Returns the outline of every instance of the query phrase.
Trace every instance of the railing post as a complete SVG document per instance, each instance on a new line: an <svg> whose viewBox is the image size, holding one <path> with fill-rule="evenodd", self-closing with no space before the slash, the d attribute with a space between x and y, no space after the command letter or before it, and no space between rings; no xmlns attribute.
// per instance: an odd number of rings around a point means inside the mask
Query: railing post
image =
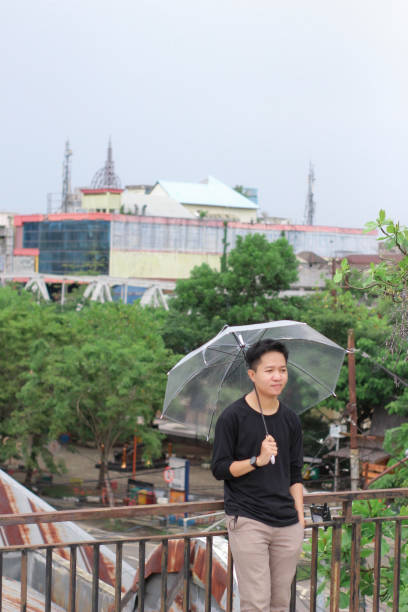
<svg viewBox="0 0 408 612"><path fill-rule="evenodd" d="M21 552L21 608L21 612L26 612L27 608L27 570L28 552L25 548Z"/></svg>
<svg viewBox="0 0 408 612"><path fill-rule="evenodd" d="M350 567L350 603L349 612L359 612L359 601L360 579L361 547L360 549L361 533L361 517L355 517L352 527L352 541Z"/></svg>
<svg viewBox="0 0 408 612"><path fill-rule="evenodd" d="M318 554L318 550L319 526L312 526L312 539L311 562L310 592L310 612L316 612L317 586L317 572Z"/></svg>
<svg viewBox="0 0 408 612"><path fill-rule="evenodd" d="M76 612L76 576L77 554L77 547L74 545L70 547L70 570L69 593L69 597L68 608L69 612Z"/></svg>
<svg viewBox="0 0 408 612"><path fill-rule="evenodd" d="M206 554L205 577L205 612L211 612L211 605L212 583L212 536L208 536L206 539Z"/></svg>
<svg viewBox="0 0 408 612"><path fill-rule="evenodd" d="M190 542L190 538L184 538L184 571L183 594L183 612L189 612L190 608Z"/></svg>
<svg viewBox="0 0 408 612"><path fill-rule="evenodd" d="M168 550L169 540L164 540L162 546L161 571L162 578L161 583L161 605L160 612L167 612L167 583L168 561Z"/></svg>
<svg viewBox="0 0 408 612"><path fill-rule="evenodd" d="M120 612L121 606L121 599L122 577L122 562L123 546L122 542L116 542L116 557L115 580L115 595L114 612Z"/></svg>
<svg viewBox="0 0 408 612"><path fill-rule="evenodd" d="M339 612L340 579L341 549L342 519L334 518L334 524L332 528L332 548L331 571L330 607L330 612Z"/></svg>
<svg viewBox="0 0 408 612"><path fill-rule="evenodd" d="M374 566L373 603L373 612L379 612L380 598L380 581L381 575L382 535L382 523L378 521L375 526L375 537L374 560Z"/></svg>
<svg viewBox="0 0 408 612"><path fill-rule="evenodd" d="M143 539L139 544L139 568L138 603L138 612L144 612L145 583L145 548L146 544Z"/></svg>
<svg viewBox="0 0 408 612"><path fill-rule="evenodd" d="M52 554L53 550L50 546L46 550L46 563L45 586L45 612L51 612L51 600L52 578Z"/></svg>
<svg viewBox="0 0 408 612"><path fill-rule="evenodd" d="M399 610L400 579L401 559L401 520L397 519L396 522L395 529L394 562L393 591L394 593L393 608L393 612L398 612Z"/></svg>
<svg viewBox="0 0 408 612"><path fill-rule="evenodd" d="M98 595L99 597L99 564L100 548L99 544L93 545L93 564L92 587L92 612L98 612L99 602Z"/></svg>

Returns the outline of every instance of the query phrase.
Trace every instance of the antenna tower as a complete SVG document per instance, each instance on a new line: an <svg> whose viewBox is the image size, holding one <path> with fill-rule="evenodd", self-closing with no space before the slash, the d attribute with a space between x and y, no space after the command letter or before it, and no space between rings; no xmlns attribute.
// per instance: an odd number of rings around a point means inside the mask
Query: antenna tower
<svg viewBox="0 0 408 612"><path fill-rule="evenodd" d="M63 169L62 196L61 200L62 204L62 212L68 212L72 194L71 193L71 161L72 151L69 146L69 142L67 139L65 146Z"/></svg>
<svg viewBox="0 0 408 612"><path fill-rule="evenodd" d="M306 201L304 217L304 225L313 225L314 221L314 217L316 205L314 198L314 194L313 187L315 180L314 168L311 161L309 166L308 183L308 191Z"/></svg>
<svg viewBox="0 0 408 612"><path fill-rule="evenodd" d="M115 174L113 161L111 140L109 138L107 157L105 164L101 169L97 171L92 180L91 188L96 189L108 189L106 188L121 189L121 183L119 177Z"/></svg>

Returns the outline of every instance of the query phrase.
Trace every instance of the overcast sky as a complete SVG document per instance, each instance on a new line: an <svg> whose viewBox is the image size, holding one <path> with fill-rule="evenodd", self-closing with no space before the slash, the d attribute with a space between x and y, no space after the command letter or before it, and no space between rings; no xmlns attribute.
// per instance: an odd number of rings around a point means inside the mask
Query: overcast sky
<svg viewBox="0 0 408 612"><path fill-rule="evenodd" d="M383 207L395 219L407 224L408 150L408 1L402 0L3 0L0 7L1 131L1 210L22 213L45 212L47 192L61 192L64 145L68 138L72 149L72 186L88 186L105 159L107 143L111 135L117 172L123 184L154 183L157 179L196 181L210 174L232 186L239 184L258 188L261 208L275 216L288 216L294 222L303 222L309 161L315 165L316 224L361 227Z"/></svg>

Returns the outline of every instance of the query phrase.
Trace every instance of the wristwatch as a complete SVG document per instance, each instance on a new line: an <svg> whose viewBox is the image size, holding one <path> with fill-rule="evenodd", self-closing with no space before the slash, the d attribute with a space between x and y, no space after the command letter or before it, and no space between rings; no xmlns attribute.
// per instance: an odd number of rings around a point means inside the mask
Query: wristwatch
<svg viewBox="0 0 408 612"><path fill-rule="evenodd" d="M259 467L256 462L257 461L257 457L256 456L252 456L249 461L250 461L250 465L257 469Z"/></svg>

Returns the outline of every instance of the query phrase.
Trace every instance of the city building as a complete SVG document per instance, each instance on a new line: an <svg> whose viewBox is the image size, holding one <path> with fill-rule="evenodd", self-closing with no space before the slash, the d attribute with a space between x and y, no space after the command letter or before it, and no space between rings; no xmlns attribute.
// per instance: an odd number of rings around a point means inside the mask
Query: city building
<svg viewBox="0 0 408 612"><path fill-rule="evenodd" d="M362 229L319 226L279 225L253 223L229 222L226 228L223 221L214 219L183 218L89 212L47 215L16 215L14 219L15 233L13 271L18 274L32 272L59 274L109 275L120 278L132 277L162 280L174 280L188 277L193 267L205 262L215 269L219 267L226 230L229 249L234 248L237 237L255 233L264 234L270 242L284 235L297 253L311 252L318 257L316 263L306 260L302 263L305 268L316 270L322 264L321 259L337 259L354 254L378 255L378 245L376 231L367 233Z"/></svg>

